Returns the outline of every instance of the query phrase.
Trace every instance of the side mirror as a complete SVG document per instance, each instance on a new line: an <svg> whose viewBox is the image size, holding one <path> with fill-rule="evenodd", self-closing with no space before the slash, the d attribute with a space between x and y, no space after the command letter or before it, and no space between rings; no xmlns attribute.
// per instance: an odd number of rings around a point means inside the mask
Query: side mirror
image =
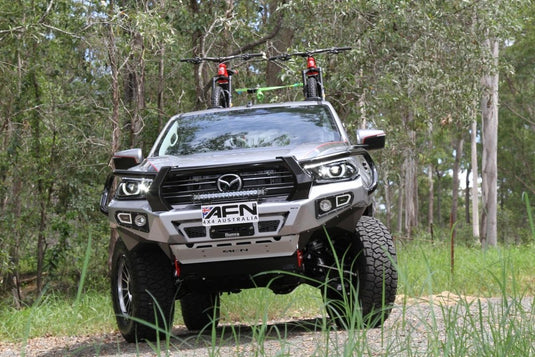
<svg viewBox="0 0 535 357"><path fill-rule="evenodd" d="M112 159L115 169L125 170L130 168L139 164L143 161L143 156L142 151L139 147L134 149L131 149L120 151L114 154Z"/></svg>
<svg viewBox="0 0 535 357"><path fill-rule="evenodd" d="M366 129L360 129L356 131L357 140L357 144L363 147L368 150L372 150L381 149L385 147L385 142L386 136L384 130Z"/></svg>

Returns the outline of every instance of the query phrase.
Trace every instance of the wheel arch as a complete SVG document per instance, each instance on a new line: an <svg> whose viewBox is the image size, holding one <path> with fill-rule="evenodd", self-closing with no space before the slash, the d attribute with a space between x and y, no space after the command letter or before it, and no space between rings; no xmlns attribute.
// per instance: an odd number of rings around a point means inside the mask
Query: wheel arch
<svg viewBox="0 0 535 357"><path fill-rule="evenodd" d="M129 251L136 249L141 249L144 247L150 247L155 246L159 247L164 254L169 258L171 262L174 262L175 258L171 251L170 246L166 243L158 242L154 242L146 240L124 229L118 229L119 238L124 244Z"/></svg>

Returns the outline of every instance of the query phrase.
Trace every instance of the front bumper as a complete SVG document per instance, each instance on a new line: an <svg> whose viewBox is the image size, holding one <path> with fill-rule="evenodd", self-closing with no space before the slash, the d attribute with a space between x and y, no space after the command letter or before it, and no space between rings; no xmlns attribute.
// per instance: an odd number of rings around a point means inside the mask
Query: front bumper
<svg viewBox="0 0 535 357"><path fill-rule="evenodd" d="M209 227L202 225L202 215L200 206L175 207L169 211L153 212L147 200L127 201L112 200L108 207L108 214L113 226L121 228L119 232L125 239L137 241L126 245L133 246L138 242L147 241L169 245L174 256L183 264L241 259L263 258L292 255L299 248L301 235L306 232L311 232L351 214L350 224L355 224L363 210L370 205L371 199L368 190L364 189L360 177L353 181L311 187L308 198L292 201L258 203L258 221L249 224L246 229L234 229L237 225L228 225ZM329 198L336 202L336 197L344 197L342 207L335 207L328 213L318 214L318 201ZM146 224L140 228L135 224L137 215L145 216Z"/></svg>
<svg viewBox="0 0 535 357"><path fill-rule="evenodd" d="M365 151L338 153L336 159L349 155L361 155L363 162L359 176L352 180L323 184L314 184L312 179L292 157L257 163L240 164L233 166L207 166L197 169L163 168L157 173L151 173L153 182L145 199L127 200L113 199L105 208L113 227L119 228L119 233L130 249L140 242L150 242L169 247L168 254L173 256L182 264L191 264L238 260L270 258L290 256L305 245L311 233L325 226L336 226L352 232L356 223L365 209L371 204L371 194L378 183L374 163ZM221 223L213 225L205 219L204 209L211 209L204 203L196 201L195 197L202 197L204 192L214 192L214 179L230 172L239 173L248 186L234 193L261 192L262 195L233 199L215 192L216 199L207 204L218 206L219 210L235 212L236 208L250 204L254 207L254 218L250 222L226 224ZM142 172L123 171L113 173L118 176L144 176Z"/></svg>

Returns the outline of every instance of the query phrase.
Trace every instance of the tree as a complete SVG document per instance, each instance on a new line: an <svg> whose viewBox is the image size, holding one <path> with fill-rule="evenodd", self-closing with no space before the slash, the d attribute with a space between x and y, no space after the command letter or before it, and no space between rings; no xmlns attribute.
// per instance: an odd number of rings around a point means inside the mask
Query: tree
<svg viewBox="0 0 535 357"><path fill-rule="evenodd" d="M388 225L408 236L426 224L446 227L450 217L455 217L458 185L451 174L469 166L472 173L472 224L478 224L478 168L482 169L485 202L496 202L498 239L506 233L520 242L527 225L521 193L535 194L533 179L535 164L534 74L531 69L535 53L534 11L529 0L432 1L418 2L401 0L355 1L254 0L250 1L165 1L57 2L44 0L11 2L0 0L0 171L0 240L4 248L0 254L1 287L23 303L20 287L21 261L40 277L40 287L54 279L76 279L76 264L90 231L107 238L109 228L97 211L97 200L113 152L135 145L147 150L168 117L178 112L206 108L215 64L194 65L179 63L178 59L199 56L221 56L246 52L265 52L271 54L337 46L350 46L354 49L338 56L318 56L318 64L324 69L327 98L333 103L350 133L361 127L377 127L387 131L387 148L374 154L383 182L378 191L378 214L384 214ZM240 72L234 77L236 88L267 84L292 84L299 81L304 62L301 58L282 63L267 62L232 63ZM281 101L302 98L299 90L266 93L266 100ZM454 149L459 140L471 132L471 156ZM491 120L498 125L498 166L494 165L496 131ZM103 275L105 264L95 259L95 272ZM245 104L252 98L235 95L235 104ZM109 239L96 240L96 249L105 249ZM494 208L483 208L486 223ZM483 166L478 161L478 150L484 155Z"/></svg>

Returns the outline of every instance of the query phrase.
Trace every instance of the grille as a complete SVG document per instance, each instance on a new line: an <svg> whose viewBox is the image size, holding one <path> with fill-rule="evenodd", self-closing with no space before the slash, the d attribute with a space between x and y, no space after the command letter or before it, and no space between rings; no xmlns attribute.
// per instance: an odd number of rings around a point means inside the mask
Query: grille
<svg viewBox="0 0 535 357"><path fill-rule="evenodd" d="M295 185L294 175L284 165L279 164L275 165L252 165L235 169L231 168L208 170L204 169L200 172L182 172L178 170L170 170L163 181L160 192L163 200L172 205L200 203L204 201L214 202L236 201L236 196L243 200L252 199L265 199L270 198L287 199L294 189ZM217 180L222 174L239 174L243 184L240 191L233 191L238 194L232 199L228 198L233 192L226 192L227 196L221 194L217 187ZM198 197L211 197L205 200Z"/></svg>
<svg viewBox="0 0 535 357"><path fill-rule="evenodd" d="M259 232L276 232L278 228L280 221L276 220L272 221L262 221L258 223L258 228Z"/></svg>
<svg viewBox="0 0 535 357"><path fill-rule="evenodd" d="M206 228L203 226L197 226L193 227L188 227L184 229L189 238L201 238L206 236Z"/></svg>

